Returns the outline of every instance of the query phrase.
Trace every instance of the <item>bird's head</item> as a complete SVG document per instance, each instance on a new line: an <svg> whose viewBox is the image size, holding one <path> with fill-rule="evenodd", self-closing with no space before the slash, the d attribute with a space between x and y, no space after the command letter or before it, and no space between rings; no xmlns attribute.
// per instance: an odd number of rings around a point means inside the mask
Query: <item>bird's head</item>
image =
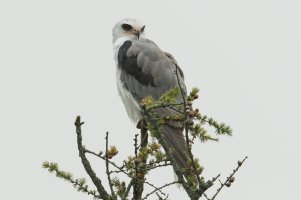
<svg viewBox="0 0 301 200"><path fill-rule="evenodd" d="M118 38L123 37L135 38L140 39L138 38L143 38L145 33L145 25L144 25L136 19L129 18L125 18L127 19L124 19L115 24L115 25L113 28L113 42L115 42Z"/></svg>

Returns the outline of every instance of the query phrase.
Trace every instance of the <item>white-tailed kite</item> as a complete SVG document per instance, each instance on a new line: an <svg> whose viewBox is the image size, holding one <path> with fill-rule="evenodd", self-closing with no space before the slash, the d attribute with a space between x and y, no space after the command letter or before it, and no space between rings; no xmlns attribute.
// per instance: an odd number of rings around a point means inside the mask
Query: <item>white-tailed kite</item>
<svg viewBox="0 0 301 200"><path fill-rule="evenodd" d="M115 58L117 65L117 85L119 94L121 97L126 109L127 113L132 121L136 123L143 119L140 106L139 104L140 100L148 96L152 96L154 99L158 99L162 94L171 89L179 86L175 72L177 71L180 85L186 96L186 90L183 73L180 69L176 70L178 66L177 63L171 54L164 52L152 41L145 38L145 26L136 19L124 19L116 24L113 29L113 43ZM187 150L183 133L183 124L174 122L170 122L162 127L162 133L165 139L173 150L172 155L178 166L183 169L189 169ZM170 108L166 107L155 110L160 116L175 115L175 111ZM179 102L182 100L179 97Z"/></svg>

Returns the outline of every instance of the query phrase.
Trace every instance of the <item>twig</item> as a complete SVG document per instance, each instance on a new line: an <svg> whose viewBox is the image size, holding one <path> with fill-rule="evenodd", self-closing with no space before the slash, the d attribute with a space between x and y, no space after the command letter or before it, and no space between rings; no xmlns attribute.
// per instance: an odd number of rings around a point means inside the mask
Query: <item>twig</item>
<svg viewBox="0 0 301 200"><path fill-rule="evenodd" d="M222 189L229 181L239 169L248 157L246 156L242 161L238 161L238 165L233 171L230 175L225 181L223 184L220 180L221 185L220 188L218 188L216 193L214 195L210 200L214 200L215 198L219 193Z"/></svg>
<svg viewBox="0 0 301 200"><path fill-rule="evenodd" d="M120 167L115 163L109 160L108 161L109 165L110 164L119 170L123 173L130 177L131 177L124 169L123 171L123 167L125 167L124 165ZM87 153L91 154L104 160L105 162L105 159L106 161L105 156L102 156L90 150L86 149L84 149L84 152Z"/></svg>
<svg viewBox="0 0 301 200"><path fill-rule="evenodd" d="M96 190L91 190L89 189L87 184L85 184L85 179L83 178L73 178L72 174L68 172L60 170L57 163L50 163L47 161L43 163L43 168L47 168L50 173L55 173L56 177L58 177L65 180L65 181L69 182L79 191L86 193L86 194L94 196L95 199L101 199Z"/></svg>
<svg viewBox="0 0 301 200"><path fill-rule="evenodd" d="M147 181L144 181L144 183L150 186L155 189L157 188L155 185ZM160 190L159 191L162 195L166 196L167 194Z"/></svg>
<svg viewBox="0 0 301 200"><path fill-rule="evenodd" d="M138 178L138 161L137 163L138 155L137 157L138 153L138 139L137 141L138 134L135 134L134 143L134 152L135 156L134 165L135 174L133 178L131 179L134 180L133 185L133 198L132 198L133 200L138 199L139 194L138 181L136 180L140 180Z"/></svg>
<svg viewBox="0 0 301 200"><path fill-rule="evenodd" d="M134 180L133 178L128 185L125 192L123 198L122 196L122 200L125 200L127 197L132 186L133 186Z"/></svg>
<svg viewBox="0 0 301 200"><path fill-rule="evenodd" d="M206 194L205 191L203 194L206 199L209 200L210 200Z"/></svg>
<svg viewBox="0 0 301 200"><path fill-rule="evenodd" d="M218 176L212 178L211 183L213 184L220 176L220 174L216 175Z"/></svg>
<svg viewBox="0 0 301 200"><path fill-rule="evenodd" d="M112 170L108 173L112 174L115 173L122 173L124 171L122 170Z"/></svg>
<svg viewBox="0 0 301 200"><path fill-rule="evenodd" d="M139 148L138 145L138 139L137 141L138 134L135 134L134 143L134 147L135 159L137 159L138 149ZM135 167L135 176L137 176L138 170L138 164L135 162L134 161Z"/></svg>
<svg viewBox="0 0 301 200"><path fill-rule="evenodd" d="M106 151L105 158L106 168L106 172L108 180L109 185L111 192L112 196L115 198L117 198L113 189L113 185L111 179L109 169L108 154L108 132L106 132L106 138L105 136L106 144Z"/></svg>
<svg viewBox="0 0 301 200"><path fill-rule="evenodd" d="M220 181L218 178L220 177L220 174L216 175L218 176L212 178L211 183L212 186L217 179ZM207 196L205 192L203 192L204 197L208 200L210 200L208 196Z"/></svg>
<svg viewBox="0 0 301 200"><path fill-rule="evenodd" d="M167 103L169 104L165 104L157 105L153 106L146 109L147 112L153 109L160 108L164 108L168 107L173 109L174 106L177 106L184 105L184 103ZM181 113L182 113L182 112L176 109L174 110Z"/></svg>
<svg viewBox="0 0 301 200"><path fill-rule="evenodd" d="M110 196L105 189L102 184L101 180L97 177L95 172L93 170L87 158L86 157L83 145L82 144L82 136L81 127L84 123L85 122L81 122L80 116L77 116L75 123L77 136L77 139L79 154L80 157L85 170L89 176L96 187L100 197L106 200L110 200Z"/></svg>
<svg viewBox="0 0 301 200"><path fill-rule="evenodd" d="M162 191L160 190L171 185L179 183L178 181L174 181L174 182L169 183L157 188L151 192L149 193L143 198L141 199L143 200L147 199L147 197L153 194L157 191ZM164 194L165 196L167 195L165 194Z"/></svg>
<svg viewBox="0 0 301 200"><path fill-rule="evenodd" d="M159 199L157 200L167 200L169 196L168 193L164 199L156 192L156 194Z"/></svg>
<svg viewBox="0 0 301 200"><path fill-rule="evenodd" d="M135 180L135 178L132 178L132 179L129 184L126 190L125 194L123 198L124 199L127 197L129 192L135 181L141 181L145 184L146 184L155 189L157 189L155 188L157 187L152 184L144 180ZM160 191L159 191L161 194L166 196L166 194L164 192Z"/></svg>
<svg viewBox="0 0 301 200"><path fill-rule="evenodd" d="M164 164L160 164L153 166L146 167L147 172L148 171L158 168L173 165L170 163L166 163Z"/></svg>

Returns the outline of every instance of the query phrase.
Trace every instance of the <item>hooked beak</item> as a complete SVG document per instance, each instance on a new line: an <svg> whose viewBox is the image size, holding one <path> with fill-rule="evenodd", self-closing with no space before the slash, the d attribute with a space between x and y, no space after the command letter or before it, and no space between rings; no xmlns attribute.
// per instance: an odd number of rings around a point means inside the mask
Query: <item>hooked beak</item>
<svg viewBox="0 0 301 200"><path fill-rule="evenodd" d="M145 25L140 29L142 30L135 30L135 34L139 40L140 37L140 34L144 31L145 27Z"/></svg>
<svg viewBox="0 0 301 200"><path fill-rule="evenodd" d="M139 40L140 35L140 31L136 31L135 34Z"/></svg>

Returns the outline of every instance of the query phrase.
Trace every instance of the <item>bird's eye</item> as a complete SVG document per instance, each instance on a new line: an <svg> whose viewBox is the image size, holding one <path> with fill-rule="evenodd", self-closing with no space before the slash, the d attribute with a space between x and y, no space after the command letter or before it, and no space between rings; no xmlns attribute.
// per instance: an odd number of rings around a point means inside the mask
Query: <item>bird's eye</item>
<svg viewBox="0 0 301 200"><path fill-rule="evenodd" d="M132 26L128 24L122 24L122 29L126 31L130 31L132 28Z"/></svg>

